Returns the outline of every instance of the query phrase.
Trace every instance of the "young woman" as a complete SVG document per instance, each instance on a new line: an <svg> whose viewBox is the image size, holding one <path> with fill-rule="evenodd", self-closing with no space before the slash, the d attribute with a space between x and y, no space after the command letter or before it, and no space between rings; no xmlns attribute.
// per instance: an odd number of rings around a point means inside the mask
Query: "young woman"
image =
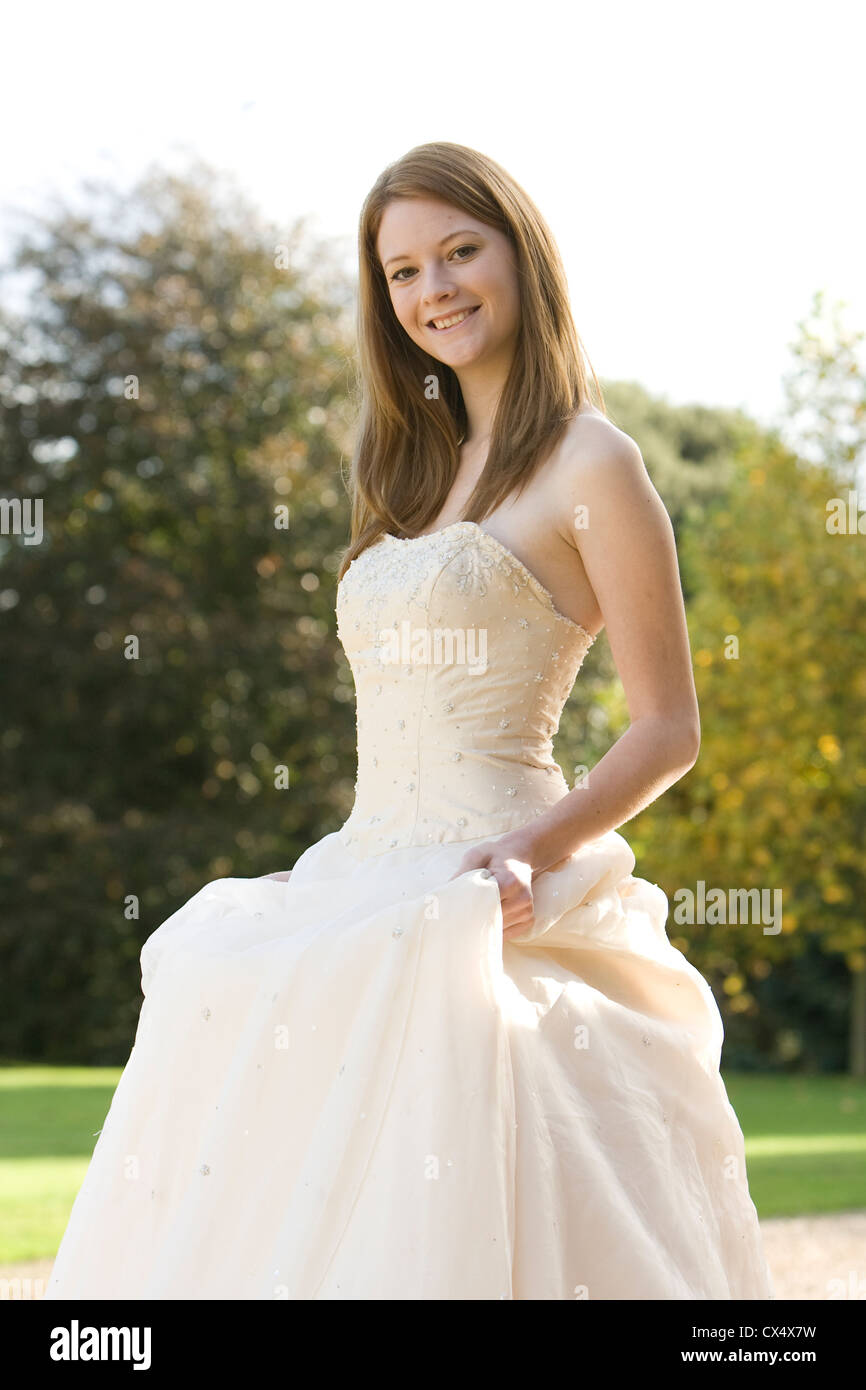
<svg viewBox="0 0 866 1390"><path fill-rule="evenodd" d="M308 848L290 873L209 883L145 941L141 955L144 1001L137 1035L58 1255L47 1298L298 1299L744 1299L773 1297L745 1168L743 1137L719 1074L722 1023L708 984L666 937L667 900L659 888L633 876L634 857L618 828L695 764L699 721L672 528L635 444L592 401L558 250L534 203L501 167L471 149L448 143L419 146L384 171L366 199L360 222L359 351L364 400L353 470L353 534L338 582L338 628L358 689L356 804L342 829ZM624 686L632 723L603 759L570 790L551 750L562 707L602 625Z"/></svg>

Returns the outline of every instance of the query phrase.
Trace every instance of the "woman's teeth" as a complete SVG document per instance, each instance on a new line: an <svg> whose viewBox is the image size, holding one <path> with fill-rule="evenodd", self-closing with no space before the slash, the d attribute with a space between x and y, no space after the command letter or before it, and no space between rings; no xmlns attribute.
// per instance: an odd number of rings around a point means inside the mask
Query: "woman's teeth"
<svg viewBox="0 0 866 1390"><path fill-rule="evenodd" d="M437 331L443 331L457 325L463 321L472 313L474 313L479 306L473 306L473 307L446 318L431 321L433 328Z"/></svg>

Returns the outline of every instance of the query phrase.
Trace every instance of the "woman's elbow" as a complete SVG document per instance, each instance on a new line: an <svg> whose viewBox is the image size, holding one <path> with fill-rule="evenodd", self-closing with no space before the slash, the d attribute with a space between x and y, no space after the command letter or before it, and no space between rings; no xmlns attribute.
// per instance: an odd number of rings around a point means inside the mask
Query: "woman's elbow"
<svg viewBox="0 0 866 1390"><path fill-rule="evenodd" d="M686 768L692 767L697 761L699 755L701 740L700 724L697 720L686 725L683 731L682 741L683 755L686 760Z"/></svg>

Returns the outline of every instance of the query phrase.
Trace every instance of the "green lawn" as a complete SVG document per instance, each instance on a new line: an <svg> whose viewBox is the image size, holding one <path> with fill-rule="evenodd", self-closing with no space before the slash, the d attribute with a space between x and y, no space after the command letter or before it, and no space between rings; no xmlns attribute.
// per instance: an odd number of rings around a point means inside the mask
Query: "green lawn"
<svg viewBox="0 0 866 1390"><path fill-rule="evenodd" d="M54 1256L122 1068L19 1066L0 1066L0 1264ZM750 1190L761 1217L866 1208L866 1083L841 1077L773 1077L723 1073L726 1087L745 1134Z"/></svg>
<svg viewBox="0 0 866 1390"><path fill-rule="evenodd" d="M781 1077L722 1072L725 1086L744 1133L750 1192L761 1217L866 1209L866 1081L839 1076Z"/></svg>
<svg viewBox="0 0 866 1390"><path fill-rule="evenodd" d="M122 1068L12 1066L0 1067L0 1264L54 1256L74 1199L80 1186Z"/></svg>

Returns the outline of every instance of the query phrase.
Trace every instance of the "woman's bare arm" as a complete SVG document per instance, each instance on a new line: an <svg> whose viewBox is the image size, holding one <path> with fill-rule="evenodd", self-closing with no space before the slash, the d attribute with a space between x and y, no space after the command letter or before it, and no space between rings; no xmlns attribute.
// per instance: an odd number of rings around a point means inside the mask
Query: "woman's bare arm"
<svg viewBox="0 0 866 1390"><path fill-rule="evenodd" d="M700 722L673 528L665 507L647 473L638 444L604 420L575 447L563 480L563 534L580 507L584 509L586 528L570 530L603 616L612 654L623 686L631 721L629 727L580 785L525 830L532 849L527 856L536 873L555 864L587 842L632 819L695 764L700 744ZM521 830L508 839L520 840Z"/></svg>

